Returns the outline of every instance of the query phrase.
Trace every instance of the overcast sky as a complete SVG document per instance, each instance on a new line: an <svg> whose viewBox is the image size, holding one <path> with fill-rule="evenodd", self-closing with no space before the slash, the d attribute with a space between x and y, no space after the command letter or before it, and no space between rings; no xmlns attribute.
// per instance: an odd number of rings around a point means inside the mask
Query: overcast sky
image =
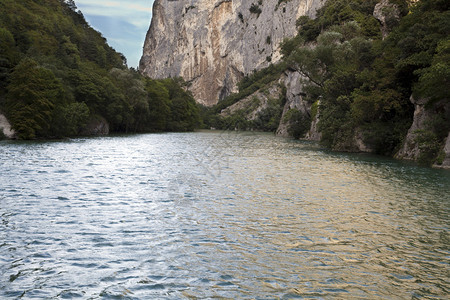
<svg viewBox="0 0 450 300"><path fill-rule="evenodd" d="M86 19L92 27L101 32L111 46L117 51L122 53L126 56L129 67L137 67L142 53L142 49L146 34L150 24L151 18L151 11L154 0L75 0L76 5L82 12Z"/></svg>

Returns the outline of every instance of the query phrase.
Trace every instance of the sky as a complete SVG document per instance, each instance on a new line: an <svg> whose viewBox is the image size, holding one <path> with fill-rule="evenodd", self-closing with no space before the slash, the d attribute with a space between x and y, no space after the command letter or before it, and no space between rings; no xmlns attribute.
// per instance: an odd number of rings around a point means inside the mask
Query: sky
<svg viewBox="0 0 450 300"><path fill-rule="evenodd" d="M154 0L74 0L77 6L91 26L101 33L107 40L109 45L126 56L129 67L137 68L139 63L146 34L149 28L151 17L151 11Z"/></svg>

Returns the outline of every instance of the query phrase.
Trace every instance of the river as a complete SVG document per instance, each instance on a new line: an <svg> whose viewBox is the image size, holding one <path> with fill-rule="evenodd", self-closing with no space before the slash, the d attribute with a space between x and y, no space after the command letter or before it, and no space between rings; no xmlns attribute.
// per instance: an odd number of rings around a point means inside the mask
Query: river
<svg viewBox="0 0 450 300"><path fill-rule="evenodd" d="M206 131L202 132L133 135L73 139L61 141L0 141L0 299L72 299L150 299L210 298L253 299L331 298L382 299L447 299L450 287L450 172L422 167L409 163L372 155L332 153L312 143L286 139L263 133Z"/></svg>

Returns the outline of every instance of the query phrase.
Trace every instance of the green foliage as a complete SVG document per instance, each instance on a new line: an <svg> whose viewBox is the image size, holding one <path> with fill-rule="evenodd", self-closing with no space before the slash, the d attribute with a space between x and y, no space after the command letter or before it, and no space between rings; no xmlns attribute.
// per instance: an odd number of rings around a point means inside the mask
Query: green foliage
<svg viewBox="0 0 450 300"><path fill-rule="evenodd" d="M171 114L169 116L167 126L167 130L172 131L193 131L200 123L198 107L191 93L183 89L184 83L181 79L166 79L162 82L169 92L170 104L170 110Z"/></svg>
<svg viewBox="0 0 450 300"><path fill-rule="evenodd" d="M250 129L250 121L247 120L243 111L238 111L238 112L233 114L233 115L218 119L215 128L219 129L230 130L241 130L241 131Z"/></svg>
<svg viewBox="0 0 450 300"><path fill-rule="evenodd" d="M146 83L145 88L147 92L148 96L146 105L141 108L143 114L147 114L145 117L149 120L146 123L152 128L157 131L162 131L166 130L168 121L168 117L170 114L170 101L169 92L162 82L157 81L149 79L146 79Z"/></svg>
<svg viewBox="0 0 450 300"><path fill-rule="evenodd" d="M288 111L284 121L291 123L290 135L301 137L309 128L310 120L320 114L318 127L322 134L322 144L335 149L353 151L358 149L355 144L355 132L362 132L363 141L380 154L393 155L401 146L412 121L414 108L409 99L412 94L429 100L426 108L435 116L429 123L425 131L418 135L418 141L421 152L420 160L428 163L436 161L437 156L442 156L443 141L450 130L450 113L448 107L448 91L450 72L450 41L447 36L450 31L449 1L440 0L422 0L415 3L403 0L392 0L399 10L400 16L385 10L390 33L385 40L381 40L381 25L372 15L378 0L329 0L317 13L317 18L301 17L297 20L298 34L290 39L285 39L281 45L282 62L247 76L238 84L239 93L231 95L212 108L203 110L206 124L217 128L273 130L283 103L279 107L273 106L261 112L253 122L248 121L248 112L242 110L222 119L217 114L227 107L265 87L271 82L278 79L284 70L295 70L302 75L303 99L311 103L311 118L295 110ZM277 7L288 1L280 0Z"/></svg>
<svg viewBox="0 0 450 300"><path fill-rule="evenodd" d="M5 107L8 113L8 116L13 125L13 129L16 131L19 138L30 139L45 135L49 132L55 106L63 101L63 91L62 84L55 77L53 73L49 70L38 66L36 62L30 59L23 59L19 65L15 67L10 79Z"/></svg>
<svg viewBox="0 0 450 300"><path fill-rule="evenodd" d="M417 136L415 140L418 144L419 149L419 153L418 162L425 165L432 165L435 161L438 155L441 148L441 144L439 139L436 134L432 131L428 130L420 130L415 132Z"/></svg>
<svg viewBox="0 0 450 300"><path fill-rule="evenodd" d="M286 90L285 86L280 86L281 91L279 97L275 98L268 98L266 103L262 103L262 100L256 95L252 97L251 101L247 102L244 108L234 112L230 115L224 117L216 113L217 107L207 108L205 107L201 108L202 119L204 123L202 128L211 128L227 130L253 130L275 132L279 125L282 113L286 100ZM255 72L256 77L260 77Z"/></svg>
<svg viewBox="0 0 450 300"><path fill-rule="evenodd" d="M259 5L254 3L252 3L250 8L249 11L254 14L256 14L259 18L259 16L262 12L262 11Z"/></svg>
<svg viewBox="0 0 450 300"><path fill-rule="evenodd" d="M418 82L414 87L414 92L419 96L428 98L433 101L437 101L441 99L448 98L448 89L444 88L450 86L450 38L439 42L436 49L436 53L433 57L431 65L429 67L416 71L416 74L420 76Z"/></svg>
<svg viewBox="0 0 450 300"><path fill-rule="evenodd" d="M315 39L320 33L322 29L321 25L319 23L307 16L302 16L296 21L296 25L299 29L299 35L297 35L303 39L298 40L298 42L293 45L289 45L290 48L294 48L296 45L300 45L300 42L307 41L314 41Z"/></svg>
<svg viewBox="0 0 450 300"><path fill-rule="evenodd" d="M351 150L354 133L357 128L361 129L364 135L365 142L373 146L378 153L391 154L399 147L412 119L413 106L409 101L412 88L419 75L424 75L416 89L417 93L440 99L444 98L445 89L441 95L432 91L433 87L444 84L448 81L446 48L445 43L441 41L437 56L432 60L430 54L436 41L432 42L430 37L440 40L444 37L443 32L449 32L449 28L444 26L443 19L448 19L445 12L427 14L439 24L439 30L423 17L417 15L417 8L409 15L403 18L396 29L384 42L380 40L380 26L371 14L377 1L339 0L329 1L318 11L316 20L302 17L297 21L299 33L295 38L284 41L282 45L282 54L289 67L301 73L305 77L304 84L305 99L312 102L321 97L321 105L319 126L324 144L335 149ZM406 13L407 3L403 1L395 1L404 16ZM420 70L425 66L430 66L431 60L435 64L428 69ZM417 41L425 37L424 33L428 34L428 41ZM314 48L304 42L315 41ZM419 23L428 23L413 29ZM436 31L437 35L429 31Z"/></svg>
<svg viewBox="0 0 450 300"><path fill-rule="evenodd" d="M336 0L334 1L327 1L324 6L317 11L317 17L313 20L306 16L300 17L297 21L297 25L299 28L299 34L306 42L314 41L318 36L322 32L333 26L338 26L352 21L356 21L360 27L363 34L369 38L380 38L379 22L372 15L374 8L378 1L376 0Z"/></svg>
<svg viewBox="0 0 450 300"><path fill-rule="evenodd" d="M213 113L219 113L225 108L249 96L255 92L273 81L278 79L280 75L284 70L286 66L282 63L275 65L271 64L269 67L265 68L246 76L238 83L239 93L232 94L225 98L212 108Z"/></svg>
<svg viewBox="0 0 450 300"><path fill-rule="evenodd" d="M14 37L8 29L0 27L0 57L7 60L10 64L14 64L17 58L18 53L17 52L16 45Z"/></svg>
<svg viewBox="0 0 450 300"><path fill-rule="evenodd" d="M296 109L289 109L291 110L287 111L284 117L284 122L288 123L288 134L297 139L302 138L308 131L310 127L311 122L311 118L300 111Z"/></svg>
<svg viewBox="0 0 450 300"><path fill-rule="evenodd" d="M385 121L381 120L377 120L370 123L364 123L361 127L363 134L364 142L372 147L377 154L393 156L399 149L404 139L405 135L411 124L411 119L397 117L396 119Z"/></svg>
<svg viewBox="0 0 450 300"><path fill-rule="evenodd" d="M269 99L267 107L259 112L256 117L252 122L250 127L252 129L269 132L275 132L279 126L282 114L284 103L283 104L284 98L278 99Z"/></svg>
<svg viewBox="0 0 450 300"><path fill-rule="evenodd" d="M243 15L240 11L238 14L238 17L243 24L244 22L244 20Z"/></svg>
<svg viewBox="0 0 450 300"><path fill-rule="evenodd" d="M1 0L0 5L0 107L8 117L20 139L74 136L81 133L89 120L96 116L107 121L112 132L141 132L171 130L193 130L198 123L198 112L191 96L184 91L180 81L153 81L145 79L136 70L127 68L125 57L110 47L102 35L90 27L72 0Z"/></svg>
<svg viewBox="0 0 450 300"><path fill-rule="evenodd" d="M390 54L395 67L395 71L400 83L403 87L411 88L411 82L416 82L420 76L426 73L426 69L431 66L435 55L445 55L445 50L439 54L437 49L440 44L444 49L446 48L444 40L448 40L448 33L450 30L450 10L443 10L439 1L423 0L417 3L412 9L411 13L404 17L397 28L386 38L385 48ZM440 66L436 64L437 71L441 72ZM433 79L429 80L434 81L438 78ZM443 73L442 76L447 76Z"/></svg>
<svg viewBox="0 0 450 300"><path fill-rule="evenodd" d="M331 99L327 100L323 99L321 103L320 120L318 124L319 129L322 134L322 138L321 142L328 147L333 148L341 148L341 150L349 150L350 145L345 145L343 148L342 142L351 142L353 134L353 128L349 111L350 111L351 99L346 96L341 96L336 99Z"/></svg>
<svg viewBox="0 0 450 300"><path fill-rule="evenodd" d="M13 66L15 65L18 57L18 53L16 48L16 44L13 36L10 31L5 28L0 27L0 99L5 93L6 86L9 79L9 75Z"/></svg>
<svg viewBox="0 0 450 300"><path fill-rule="evenodd" d="M90 114L88 106L83 102L83 103L74 102L69 104L64 105L60 105L56 107L53 114L53 118L51 126L52 130L52 136L54 137L61 138L67 136L75 136L81 133L82 130L86 125Z"/></svg>

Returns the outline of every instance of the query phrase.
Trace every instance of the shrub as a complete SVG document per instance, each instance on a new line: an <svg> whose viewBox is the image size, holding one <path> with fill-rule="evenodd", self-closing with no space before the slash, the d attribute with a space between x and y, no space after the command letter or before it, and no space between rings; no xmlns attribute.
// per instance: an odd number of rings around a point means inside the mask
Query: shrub
<svg viewBox="0 0 450 300"><path fill-rule="evenodd" d="M252 4L249 10L250 10L251 13L256 14L257 14L258 18L259 16L262 12L262 11L259 5L258 5L254 3L252 3Z"/></svg>
<svg viewBox="0 0 450 300"><path fill-rule="evenodd" d="M285 114L284 121L288 123L288 134L297 139L304 137L304 136L308 131L310 127L311 122L311 118L300 111L296 109L291 109Z"/></svg>

